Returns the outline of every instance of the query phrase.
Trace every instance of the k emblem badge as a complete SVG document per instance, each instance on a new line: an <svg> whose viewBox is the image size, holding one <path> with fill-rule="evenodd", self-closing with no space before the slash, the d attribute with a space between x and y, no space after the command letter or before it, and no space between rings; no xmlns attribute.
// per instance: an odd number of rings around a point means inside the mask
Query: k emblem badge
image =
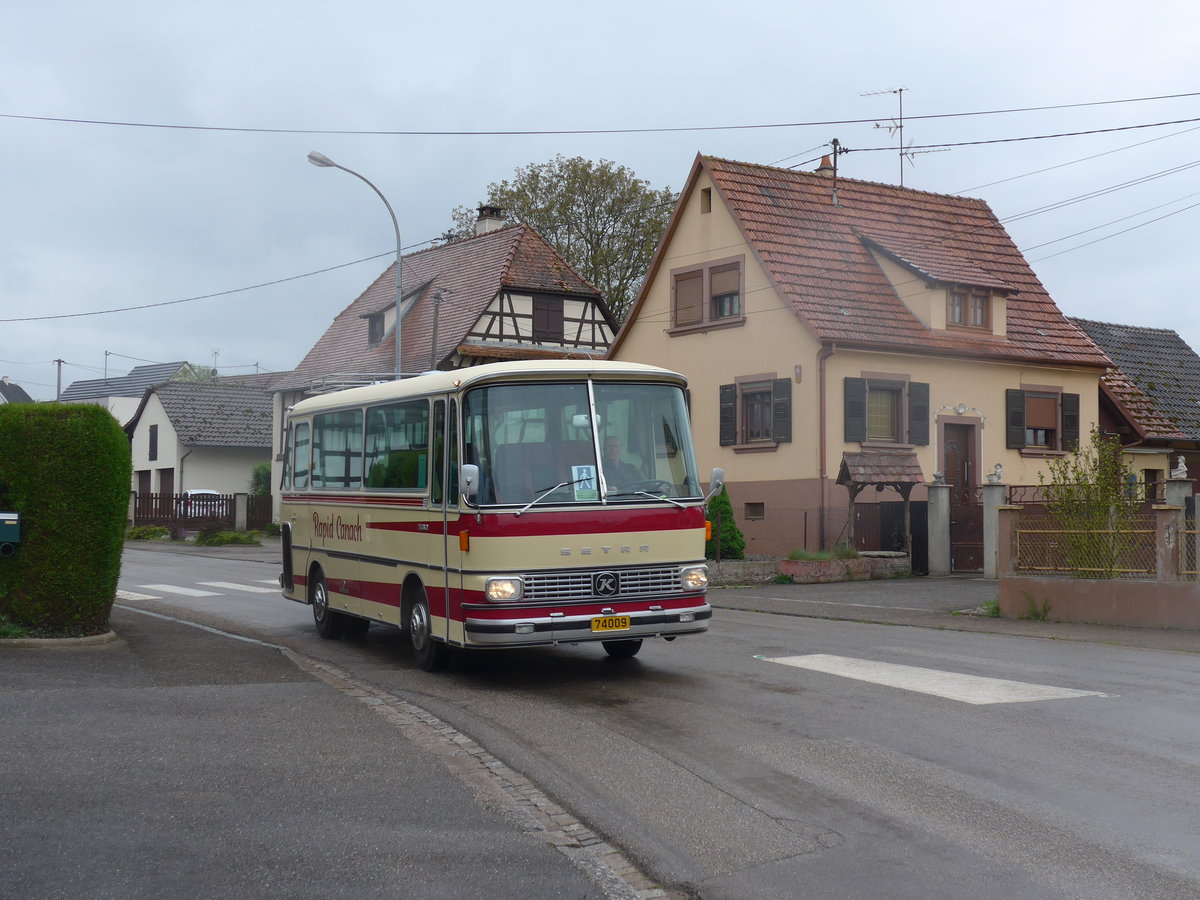
<svg viewBox="0 0 1200 900"><path fill-rule="evenodd" d="M615 573L609 572L601 572L593 576L593 594L600 597L610 597L614 596L618 593L619 585L618 578Z"/></svg>

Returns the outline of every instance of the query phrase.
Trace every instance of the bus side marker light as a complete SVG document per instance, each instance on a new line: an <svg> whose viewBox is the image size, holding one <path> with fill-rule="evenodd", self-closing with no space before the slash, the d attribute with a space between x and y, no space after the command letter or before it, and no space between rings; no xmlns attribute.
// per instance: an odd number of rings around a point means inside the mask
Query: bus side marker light
<svg viewBox="0 0 1200 900"><path fill-rule="evenodd" d="M705 537L706 541L711 541L713 532L712 529L712 524L711 520L705 520Z"/></svg>
<svg viewBox="0 0 1200 900"><path fill-rule="evenodd" d="M460 551L465 552L469 551L470 547L469 534L468 530L463 530L458 533L459 545Z"/></svg>

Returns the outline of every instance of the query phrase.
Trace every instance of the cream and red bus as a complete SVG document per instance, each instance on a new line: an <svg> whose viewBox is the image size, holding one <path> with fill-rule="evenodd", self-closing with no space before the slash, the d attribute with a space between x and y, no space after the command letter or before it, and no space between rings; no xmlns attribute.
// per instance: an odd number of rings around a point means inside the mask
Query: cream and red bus
<svg viewBox="0 0 1200 900"><path fill-rule="evenodd" d="M283 593L288 598L311 606L318 633L327 639L365 631L373 621L407 629L417 663L427 671L441 668L451 648L502 648L596 641L614 658L632 657L646 638L697 634L708 628L705 502L724 477L715 469L707 496L696 473L682 376L653 366L606 361L501 362L315 395L289 409L282 489Z"/></svg>

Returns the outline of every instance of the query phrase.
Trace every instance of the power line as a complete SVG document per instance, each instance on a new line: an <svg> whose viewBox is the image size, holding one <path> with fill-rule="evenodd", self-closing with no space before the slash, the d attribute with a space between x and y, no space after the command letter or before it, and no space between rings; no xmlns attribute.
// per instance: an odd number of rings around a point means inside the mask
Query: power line
<svg viewBox="0 0 1200 900"><path fill-rule="evenodd" d="M736 125L590 129L557 129L465 130L438 131L430 130L377 130L301 129L195 125L43 116L0 113L0 118L70 124L155 129L246 133L328 135L423 136L461 137L466 136L535 136L668 133L769 129L861 124L870 124L878 121L878 117L852 119ZM929 120L1036 112L1200 97L1200 91L1176 94L1028 107L907 116L907 120Z"/></svg>
<svg viewBox="0 0 1200 900"><path fill-rule="evenodd" d="M23 322L73 318L77 318L161 307L217 298L265 287L272 286L352 266L368 261L395 254L394 249L350 262L275 280L214 293L173 300L120 308L73 313L26 317L2 318L0 322ZM421 246L421 243L410 246Z"/></svg>

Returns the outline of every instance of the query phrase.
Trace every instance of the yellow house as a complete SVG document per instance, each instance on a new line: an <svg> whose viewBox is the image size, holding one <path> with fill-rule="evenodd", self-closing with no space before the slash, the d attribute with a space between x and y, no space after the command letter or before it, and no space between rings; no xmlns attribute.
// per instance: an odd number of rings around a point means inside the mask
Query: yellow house
<svg viewBox="0 0 1200 900"><path fill-rule="evenodd" d="M987 205L979 200L841 178L827 159L812 173L698 156L639 296L609 352L611 358L649 362L687 374L699 463L725 468L730 497L750 553L785 553L794 548L826 548L854 536L861 548L896 549L900 530L889 516L852 524L876 500L925 499L927 482L951 484L950 564L957 571L983 570L980 489L986 482L1036 486L1050 459L1069 453L1097 422L1100 377L1109 363L1104 353L1061 313Z"/></svg>

